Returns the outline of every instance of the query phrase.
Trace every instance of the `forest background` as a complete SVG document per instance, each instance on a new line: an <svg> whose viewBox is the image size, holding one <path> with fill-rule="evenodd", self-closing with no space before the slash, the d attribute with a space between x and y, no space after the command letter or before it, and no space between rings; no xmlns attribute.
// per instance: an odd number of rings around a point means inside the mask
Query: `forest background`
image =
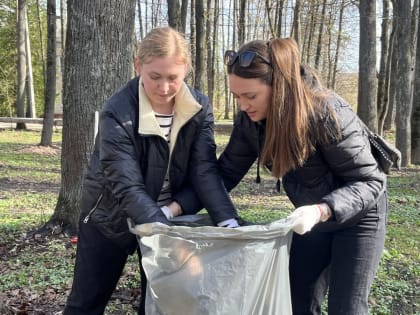
<svg viewBox="0 0 420 315"><path fill-rule="evenodd" d="M419 31L419 0L406 1L292 0L265 1L247 0L175 0L111 0L105 1L59 0L0 0L0 119L9 122L15 132L10 134L1 131L6 138L20 138L16 132L25 132L37 118L42 117L37 149L43 152L59 148L59 168L58 189L48 203L49 211L41 211L41 226L27 225L37 230L27 235L34 237L57 235L71 236L76 233L82 173L92 148L95 130L95 113L112 93L134 75L132 60L136 50L136 44L152 27L169 25L183 32L190 42L193 61L193 70L188 78L188 83L206 93L211 99L219 126L231 126L237 107L229 93L222 59L225 49L236 49L244 42L254 39L269 39L275 37L293 37L300 44L302 61L317 69L327 87L335 90L350 102L369 128L383 135L402 151L402 172L397 174L396 185L418 190L418 166L420 159L420 66ZM391 271L405 273L407 281L379 295L385 310L400 309L409 315L417 306L419 269L408 267ZM0 170L6 170L0 179L2 190L0 198L7 206L4 226L8 227L6 217L13 216L14 206L9 206L13 196L8 195L4 185L11 182L10 171L26 163L14 155L10 166L7 161L10 148L23 149L9 144L2 148ZM393 203L402 204L409 228L418 227L418 219L412 219L413 210L419 203L417 196L406 192L406 197L397 196ZM401 258L399 252L388 251L385 259ZM418 249L418 241L409 240L413 250ZM393 299L385 300L394 294L398 297L397 302ZM418 263L418 254L409 257ZM7 250L17 248L4 243ZM223 149L223 142L218 137L219 145ZM62 128L57 129L56 123L62 123ZM50 172L56 173L55 163ZM34 168L24 166L28 172ZM238 202L247 198L241 195Z"/></svg>

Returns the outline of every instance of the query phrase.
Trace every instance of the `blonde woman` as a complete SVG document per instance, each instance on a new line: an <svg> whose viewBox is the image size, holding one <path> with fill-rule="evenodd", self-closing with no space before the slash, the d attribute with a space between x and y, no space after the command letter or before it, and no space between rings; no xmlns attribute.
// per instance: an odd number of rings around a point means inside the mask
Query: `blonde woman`
<svg viewBox="0 0 420 315"><path fill-rule="evenodd" d="M219 164L228 190L232 189L243 177L255 160L263 167L269 170L275 178L281 178L285 192L296 208L290 216L294 231L289 264L293 314L321 314L321 305L328 288L328 313L344 315L368 314L368 296L380 258L384 243L387 207L386 178L371 153L369 142L360 120L347 103L336 94L323 88L319 81L309 68L301 64L298 48L294 40L277 38L270 41L253 41L244 45L237 51L227 51L225 55L230 89L240 108L229 143L219 159Z"/></svg>
<svg viewBox="0 0 420 315"><path fill-rule="evenodd" d="M107 303L116 286L128 256L138 250L137 239L128 231L127 218L131 218L135 224L158 222L169 224L172 217L196 212L195 204L189 200L196 198L183 190L188 186L193 186L203 205L208 211L214 223L221 226L238 227L236 211L217 172L217 164L213 134L213 116L207 97L187 86L184 81L190 67L190 59L187 42L181 34L169 27L155 28L141 41L135 64L138 75L108 99L101 112L99 130L94 149L84 178L77 252L72 290L63 314L103 314ZM142 271L141 282L142 291L139 314L144 314L146 279Z"/></svg>

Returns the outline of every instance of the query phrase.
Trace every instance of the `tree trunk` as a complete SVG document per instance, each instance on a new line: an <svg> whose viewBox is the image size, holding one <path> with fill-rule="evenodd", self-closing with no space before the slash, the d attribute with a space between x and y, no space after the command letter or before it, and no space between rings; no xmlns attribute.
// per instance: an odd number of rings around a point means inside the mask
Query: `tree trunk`
<svg viewBox="0 0 420 315"><path fill-rule="evenodd" d="M47 37L48 41L47 46L47 65L45 85L45 96L44 119L42 130L40 146L51 146L52 144L53 125L55 105L56 87L56 62L57 58L56 51L56 0L47 0Z"/></svg>
<svg viewBox="0 0 420 315"><path fill-rule="evenodd" d="M193 69L197 68L195 64L196 60L195 56L196 54L196 43L195 45L196 39L196 34L195 15L196 17L195 10L195 0L191 0L191 6L190 10L191 14L190 15L190 43L192 68ZM191 83L190 84L194 86L195 84L195 71L191 71L190 73L191 79L190 78Z"/></svg>
<svg viewBox="0 0 420 315"><path fill-rule="evenodd" d="M332 90L336 90L336 77L338 64L339 54L341 46L342 33L343 23L343 19L345 6L344 2L342 2L340 7L339 16L339 26L337 38L335 55L333 63L332 77L331 82L331 86Z"/></svg>
<svg viewBox="0 0 420 315"><path fill-rule="evenodd" d="M162 5L162 0L157 0L157 2L153 7L154 12L153 15L153 23L152 21L153 28L155 28L159 26L160 20L158 18L162 9L161 7Z"/></svg>
<svg viewBox="0 0 420 315"><path fill-rule="evenodd" d="M18 0L17 21L17 87L17 94L16 107L17 117L25 117L25 110L26 88L27 63L26 40L26 30L27 8L27 0ZM16 129L26 129L25 123L17 123Z"/></svg>
<svg viewBox="0 0 420 315"><path fill-rule="evenodd" d="M210 104L213 105L214 87L214 72L215 60L211 57L213 57L212 53L214 49L212 45L213 43L212 39L216 36L216 32L214 28L212 31L212 26L211 19L215 20L214 12L211 9L212 0L207 0L207 5L206 24L206 30L205 28L206 36L205 34L206 42L206 65L207 65L206 69L207 75L206 74L207 80L207 95L209 98Z"/></svg>
<svg viewBox="0 0 420 315"><path fill-rule="evenodd" d="M242 45L245 41L245 16L246 4L246 0L240 0L239 3L239 8L238 27L238 46Z"/></svg>
<svg viewBox="0 0 420 315"><path fill-rule="evenodd" d="M204 0L195 0L195 11L196 33L196 42L195 48L196 46L195 55L195 74L194 87L200 91L203 89L205 68L204 65L205 42L204 21L205 21L204 14Z"/></svg>
<svg viewBox="0 0 420 315"><path fill-rule="evenodd" d="M60 50L60 66L61 74L60 72L61 82L62 82L63 73L64 67L64 56L65 42L65 38L67 23L67 19L65 16L66 9L65 9L64 5L68 5L66 0L60 0L60 33L61 31L60 37L61 41ZM62 105L62 91L60 91L60 95L61 103Z"/></svg>
<svg viewBox="0 0 420 315"><path fill-rule="evenodd" d="M418 17L417 21L418 25L417 29L416 56L416 60L414 80L413 108L412 117L412 132L411 145L412 149L411 154L411 162L414 164L420 164L420 40L419 36L420 24L420 20Z"/></svg>
<svg viewBox="0 0 420 315"><path fill-rule="evenodd" d="M388 94L387 78L388 60L389 60L388 55L390 53L389 36L389 19L390 15L389 0L383 0L383 13L382 17L381 38L381 48L380 65L378 79L377 111L378 113L378 132L381 136L383 132L383 122L387 112L388 108L387 96Z"/></svg>
<svg viewBox="0 0 420 315"><path fill-rule="evenodd" d="M211 83L211 88L213 92L212 103L212 107L216 103L217 108L220 109L220 98L221 96L219 92L221 88L219 80L215 79L220 77L220 60L221 59L217 58L216 52L218 48L219 36L219 16L220 12L219 7L219 0L214 0L214 7L213 30L213 37L212 44L211 59L213 63L213 67L211 75L212 76ZM216 89L215 87L216 84Z"/></svg>
<svg viewBox="0 0 420 315"><path fill-rule="evenodd" d="M315 20L315 16L317 16L318 12L318 7L315 0L311 1L310 9L310 13L309 32L307 40L307 43L305 51L306 58L305 59L307 64L310 64L312 51L311 53L312 48L312 44L315 36L314 37L315 31L315 24L316 26Z"/></svg>
<svg viewBox="0 0 420 315"><path fill-rule="evenodd" d="M167 0L168 23L170 27L171 27L179 31L181 30L181 16L179 0Z"/></svg>
<svg viewBox="0 0 420 315"><path fill-rule="evenodd" d="M419 16L420 11L419 13L420 0L413 0L413 5L411 11L411 24L410 28L411 40L411 53L412 59L413 57L412 63L415 64L415 61L417 38L418 25L417 20ZM412 84L413 82L415 80L412 80Z"/></svg>
<svg viewBox="0 0 420 315"><path fill-rule="evenodd" d="M69 233L74 233L78 223L82 178L83 171L90 156L94 140L94 112L99 110L104 102L115 90L120 88L129 79L132 72L132 38L134 23L135 2L128 0L114 0L105 2L98 0L85 1L81 0L68 0L68 18L64 74L63 127L61 170L62 181L57 204L53 215L46 227L56 224L67 226Z"/></svg>
<svg viewBox="0 0 420 315"><path fill-rule="evenodd" d="M278 16L277 23L277 33L276 31L277 37L281 37L282 31L282 21L284 4L285 0L279 0L281 1L276 1L277 5L277 12Z"/></svg>
<svg viewBox="0 0 420 315"><path fill-rule="evenodd" d="M141 0L138 0L137 3L138 18L139 30L139 34L141 40L144 36L143 25L142 13L141 4Z"/></svg>
<svg viewBox="0 0 420 315"><path fill-rule="evenodd" d="M300 52L302 47L301 42L301 25L300 16L301 4L300 0L296 0L294 9L293 24L292 31L292 35L294 39L298 45L299 49Z"/></svg>
<svg viewBox="0 0 420 315"><path fill-rule="evenodd" d="M372 131L377 131L377 110L376 105L377 89L376 66L376 2L369 0L360 0L359 8L360 20L360 35L359 58L359 70L358 101L357 112L359 116Z"/></svg>
<svg viewBox="0 0 420 315"><path fill-rule="evenodd" d="M396 72L397 67L396 40L398 24L397 22L397 18L393 13L392 24L392 30L391 30L389 46L390 46L388 59L389 59L387 78L388 82L388 108L384 122L383 130L391 130L395 122L395 113L396 103L395 94L397 82L393 79Z"/></svg>
<svg viewBox="0 0 420 315"><path fill-rule="evenodd" d="M264 9L264 5L262 1L259 1L254 12L254 8L252 8L248 3L247 10L245 16L248 17L252 16L254 13L258 17L263 17L263 19L256 19L251 23L247 22L246 21L244 42L250 41L251 40L255 38L251 35L254 34L259 34L260 30L264 33L262 34L266 34L270 31L267 31L266 23L261 23L264 21L268 20L265 15L266 14L266 10ZM253 20L251 19L247 19L251 21Z"/></svg>
<svg viewBox="0 0 420 315"><path fill-rule="evenodd" d="M327 27L326 34L327 38L326 49L327 53L325 54L324 55L323 59L322 72L327 74L327 80L326 80L328 89L329 88L331 88L331 83L333 67L333 62L332 58L333 54L332 49L332 42L333 38L331 30L333 29L334 25L334 17L335 13L333 12L333 8L331 7L328 13L328 17L326 25Z"/></svg>
<svg viewBox="0 0 420 315"><path fill-rule="evenodd" d="M25 23L26 23L25 30L26 28L25 34L26 34L25 38L26 60L26 82L27 104L27 108L26 117L31 118L36 118L35 101L34 84L32 66L32 62L31 49L29 31L28 19L26 16Z"/></svg>
<svg viewBox="0 0 420 315"><path fill-rule="evenodd" d="M241 10L238 9L238 1L234 0L232 0L233 4L233 23L232 27L233 31L232 38L232 45L230 49L235 49L239 48L240 44L239 39L239 30L240 26L238 25L239 21L239 16L235 13ZM231 108L232 108L233 115L232 119L235 120L236 118L236 104L237 104L233 97L229 93L229 99L232 104Z"/></svg>
<svg viewBox="0 0 420 315"><path fill-rule="evenodd" d="M272 13L271 15L272 9L271 2L270 0L266 0L265 3L267 17L267 21L270 35L270 37L276 37L276 33L274 29L274 25L272 19Z"/></svg>
<svg viewBox="0 0 420 315"><path fill-rule="evenodd" d="M319 70L319 66L321 57L322 44L323 32L323 28L325 19L326 5L327 0L323 0L323 3L321 13L321 19L319 25L318 37L316 50L315 61L315 66L314 64L315 69Z"/></svg>
<svg viewBox="0 0 420 315"><path fill-rule="evenodd" d="M40 5L39 0L36 1L37 12L38 24L39 32L40 50L42 67L43 71L42 70L44 82L45 84L46 78L46 69L44 56L45 56L44 52L44 48L43 44L44 40L43 35L43 31L41 18Z"/></svg>
<svg viewBox="0 0 420 315"><path fill-rule="evenodd" d="M181 9L181 29L182 33L186 33L187 18L188 10L188 0L182 0Z"/></svg>
<svg viewBox="0 0 420 315"><path fill-rule="evenodd" d="M231 102L231 95L229 92L228 82L228 78L226 69L224 64L223 73L223 80L225 94L224 92L224 119L229 119L230 106ZM222 43L223 53L224 53L226 49L232 49L234 48L233 41L230 40L231 36L233 37L235 33L229 32L223 32L221 33L222 37ZM227 11L230 12L232 11L232 1L234 0L229 0L228 8ZM227 3L223 1L221 2L222 8L222 12L226 11L224 5ZM234 20L235 15L233 15L233 24L235 20L235 18ZM225 47L225 43L227 43L228 47ZM235 29L234 26L233 29Z"/></svg>
<svg viewBox="0 0 420 315"><path fill-rule="evenodd" d="M396 81L396 91L395 96L397 101L396 104L396 146L401 152L402 157L401 162L402 167L411 164L411 113L412 109L411 98L411 81L412 77L411 56L411 37L406 34L410 34L411 12L411 6L410 1L403 1L393 0L394 14L397 18L397 30L395 50L398 66L394 78Z"/></svg>

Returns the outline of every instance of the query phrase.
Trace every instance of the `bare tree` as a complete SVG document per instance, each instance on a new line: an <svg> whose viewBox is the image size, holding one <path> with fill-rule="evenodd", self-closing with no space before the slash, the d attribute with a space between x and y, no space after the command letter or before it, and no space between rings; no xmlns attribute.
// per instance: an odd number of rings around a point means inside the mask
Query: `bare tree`
<svg viewBox="0 0 420 315"><path fill-rule="evenodd" d="M44 43L43 32L41 16L40 4L39 0L37 0L36 3L37 11L38 27L39 31L40 51L42 63L43 72L42 70L44 81L45 82L46 80L46 69L44 56L44 52L43 41Z"/></svg>
<svg viewBox="0 0 420 315"><path fill-rule="evenodd" d="M339 20L338 25L339 25L337 38L336 45L335 55L333 63L332 77L331 82L331 87L334 91L336 87L336 76L337 72L339 55L341 46L342 38L343 18L346 5L345 1L343 0L341 3L339 13Z"/></svg>
<svg viewBox="0 0 420 315"><path fill-rule="evenodd" d="M369 0L360 0L359 6L360 22L360 35L359 58L359 82L358 101L357 112L360 117L372 131L377 131L377 112L376 105L377 89L376 66L376 2Z"/></svg>
<svg viewBox="0 0 420 315"><path fill-rule="evenodd" d="M388 73L389 68L390 40L390 0L383 0L383 12L382 16L381 37L381 48L380 65L378 77L378 91L377 100L378 122L378 133L381 134L383 133L383 125L386 114L388 110L388 95L389 71Z"/></svg>
<svg viewBox="0 0 420 315"><path fill-rule="evenodd" d="M231 95L229 92L228 83L228 79L226 71L224 71L223 79L224 87L224 92L225 90L224 97L225 102L224 111L224 119L229 119L229 114L231 102ZM225 45L226 42L228 46L231 45L231 39L230 41L231 34L233 38L235 33L227 32L222 32L223 53L224 52L226 48ZM222 11L226 10L231 11L232 5L232 1L234 0L229 0L228 7L227 9L223 6L227 3L222 1ZM233 21L235 21L235 15L233 15ZM229 49L234 48L233 44L232 45L232 47L227 48ZM232 44L234 41L235 40L232 40Z"/></svg>
<svg viewBox="0 0 420 315"><path fill-rule="evenodd" d="M26 86L27 102L27 106L26 117L33 118L36 116L35 103L35 97L33 80L32 61L31 50L29 28L28 17L26 17L25 22L25 39L26 61Z"/></svg>
<svg viewBox="0 0 420 315"><path fill-rule="evenodd" d="M45 146L52 146L52 140L54 116L55 105L56 87L56 21L56 0L47 0L47 37L48 41L47 46L47 61L46 74L45 87L44 91L45 95L44 118L41 136L41 140L40 145Z"/></svg>
<svg viewBox="0 0 420 315"><path fill-rule="evenodd" d="M420 164L420 40L419 36L420 32L420 20L417 16L417 21L418 25L417 30L416 53L416 57L414 81L413 107L412 116L412 132L411 145L412 149L411 154L411 162L414 164Z"/></svg>
<svg viewBox="0 0 420 315"><path fill-rule="evenodd" d="M17 90L16 111L18 117L25 117L25 110L26 88L26 75L27 71L26 69L27 65L26 38L26 30L27 8L27 0L18 0L17 21L17 53L18 57L17 62ZM26 125L23 123L17 123L16 129L26 129Z"/></svg>
<svg viewBox="0 0 420 315"><path fill-rule="evenodd" d="M326 44L326 49L327 53L324 55L322 68L324 73L326 73L326 77L327 87L330 88L331 86L332 73L334 65L333 60L333 32L336 14L334 4L332 3L328 12L327 22L326 25L327 26L326 35L327 39Z"/></svg>
<svg viewBox="0 0 420 315"><path fill-rule="evenodd" d="M148 0L145 0L144 2L146 10L144 10L144 34L147 34L148 32L148 18L149 12L148 8L150 8L150 3L149 5ZM190 0L192 1L194 0Z"/></svg>
<svg viewBox="0 0 420 315"><path fill-rule="evenodd" d="M205 48L204 47L205 43L204 20L205 22L204 13L204 0L195 0L195 11L196 31L195 68L195 74L194 87L199 90L203 90L205 68L204 65L204 52Z"/></svg>
<svg viewBox="0 0 420 315"><path fill-rule="evenodd" d="M162 0L156 0L156 3L154 7L153 17L152 21L153 20L152 24L153 28L158 27L160 22L160 20L159 18L161 14L162 10L161 5L162 7Z"/></svg>
<svg viewBox="0 0 420 315"><path fill-rule="evenodd" d="M316 49L315 62L314 66L318 71L320 62L321 56L322 44L323 32L325 17L326 8L327 4L327 0L323 0L323 2L321 12L321 19L319 24L318 37Z"/></svg>
<svg viewBox="0 0 420 315"><path fill-rule="evenodd" d="M213 52L214 50L212 38L216 37L216 32L213 28L213 23L211 23L212 20L215 21L214 10L211 10L212 0L207 0L207 10L205 15L206 19L205 35L206 55L206 67L207 89L207 94L209 98L211 104L213 105L214 86L214 76L215 70L214 72L215 60L211 57L213 57Z"/></svg>
<svg viewBox="0 0 420 315"><path fill-rule="evenodd" d="M139 34L141 40L144 36L143 23L142 15L142 11L141 0L138 0L137 3L138 18L139 30Z"/></svg>
<svg viewBox="0 0 420 315"><path fill-rule="evenodd" d="M238 26L238 45L242 45L244 43L245 39L245 17L246 5L247 1L245 0L239 0L239 7Z"/></svg>
<svg viewBox="0 0 420 315"><path fill-rule="evenodd" d="M277 37L281 37L282 31L282 21L284 5L285 0L279 0L281 1L276 1L276 5L277 7L276 11L277 15L277 33L276 31Z"/></svg>
<svg viewBox="0 0 420 315"><path fill-rule="evenodd" d="M220 47L218 43L219 41L219 14L220 16L219 0L214 0L213 28L212 47L210 60L212 60L213 66L211 73L211 87L209 84L209 90L213 91L211 101L214 107L214 103L215 101L219 109L220 104L219 81L215 77L219 75L220 63L220 59L218 58L216 53ZM215 79L216 81L216 90L215 88ZM216 95L214 92L216 91Z"/></svg>
<svg viewBox="0 0 420 315"><path fill-rule="evenodd" d="M64 79L63 119L63 130L61 172L62 183L57 203L54 213L49 222L41 230L58 232L63 228L73 234L78 226L79 204L83 171L89 159L94 140L94 112L100 109L104 101L117 89L129 79L132 73L132 55L135 2L130 0L113 0L104 2L99 0L84 1L80 0L68 0L68 24L67 28Z"/></svg>
<svg viewBox="0 0 420 315"><path fill-rule="evenodd" d="M179 0L167 0L168 23L170 27L171 27L177 30L181 30L181 18L180 5Z"/></svg>
<svg viewBox="0 0 420 315"><path fill-rule="evenodd" d="M273 21L271 14L272 10L272 4L270 0L266 0L265 3L267 15L267 20L269 31L272 37L276 37L276 34Z"/></svg>
<svg viewBox="0 0 420 315"><path fill-rule="evenodd" d="M269 36L269 30L266 21L268 21L267 15L267 11L263 2L262 1L258 1L256 6L252 6L252 2L248 2L246 11L245 16L245 36L244 41L246 42L252 40L256 38L263 39Z"/></svg>
<svg viewBox="0 0 420 315"><path fill-rule="evenodd" d="M420 0L413 0L413 3L411 11L411 28L410 32L411 36L411 55L413 59L412 63L414 64L415 63L416 53L417 37L418 25L417 20L419 16L419 14Z"/></svg>
<svg viewBox="0 0 420 315"><path fill-rule="evenodd" d="M186 25L188 9L188 0L182 0L180 5L179 0L167 0L168 20L168 24L175 29L176 29L182 33L186 33Z"/></svg>
<svg viewBox="0 0 420 315"><path fill-rule="evenodd" d="M301 39L301 25L300 16L301 6L301 2L300 0L296 0L295 3L293 20L292 35L298 45L298 46L300 50L302 46Z"/></svg>
<svg viewBox="0 0 420 315"><path fill-rule="evenodd" d="M396 104L396 146L401 152L402 157L401 162L402 167L411 164L411 113L412 109L411 96L411 80L412 76L411 57L411 38L406 34L410 34L411 18L411 5L410 1L403 1L393 0L394 15L397 17L397 30L395 52L398 66L395 75L393 79L396 80L396 85L395 96L398 101Z"/></svg>
<svg viewBox="0 0 420 315"><path fill-rule="evenodd" d="M308 31L305 31L305 35L302 54L302 59L306 60L306 63L310 63L312 51L311 53L314 38L315 30L315 19L318 14L318 9L319 7L316 0L311 0L309 10L310 17L308 22L306 23L310 26L307 27Z"/></svg>
<svg viewBox="0 0 420 315"><path fill-rule="evenodd" d="M61 65L60 70L61 68L61 76L62 74L64 62L63 60L64 58L65 39L66 25L66 20L65 13L66 11L65 4L67 4L67 1L65 0L60 0L60 32L61 32L60 36L61 42L60 48L61 54L60 52Z"/></svg>
<svg viewBox="0 0 420 315"><path fill-rule="evenodd" d="M195 45L196 39L196 30L195 15L196 17L195 8L195 1L197 0L191 0L191 6L190 13L191 11L190 17L191 15L190 22L190 42L191 56L193 56L191 61L192 63L192 68L194 69L196 68L195 61L196 63L196 58L194 58L196 49L196 43ZM195 77L194 78L195 74L194 72L191 73L192 79L191 77L192 85L194 85Z"/></svg>
<svg viewBox="0 0 420 315"><path fill-rule="evenodd" d="M388 88L388 107L385 119L384 118L383 129L384 131L391 130L394 124L395 120L395 113L396 103L395 94L397 82L394 78L394 75L398 66L397 63L396 45L397 27L398 29L397 17L393 14L391 31L389 43L388 63L388 67L386 80L389 80L386 84Z"/></svg>
<svg viewBox="0 0 420 315"><path fill-rule="evenodd" d="M181 30L185 35L186 29L187 20L188 6L188 0L182 0L181 9Z"/></svg>
<svg viewBox="0 0 420 315"><path fill-rule="evenodd" d="M233 21L232 30L233 28L232 37L232 42L231 49L235 49L236 45L240 47L239 36L239 31L238 31L240 27L239 24L239 17L236 13L238 10L238 3L236 0L232 0L233 4L232 6L233 8ZM233 104L231 106L233 114L233 120L235 120L237 111L236 108L236 103L230 93L229 96L229 102Z"/></svg>

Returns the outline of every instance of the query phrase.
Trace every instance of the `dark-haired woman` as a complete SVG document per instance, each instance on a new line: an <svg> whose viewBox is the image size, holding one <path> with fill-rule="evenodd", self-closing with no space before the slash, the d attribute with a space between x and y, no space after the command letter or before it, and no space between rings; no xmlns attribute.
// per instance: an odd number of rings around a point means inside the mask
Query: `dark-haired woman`
<svg viewBox="0 0 420 315"><path fill-rule="evenodd" d="M334 92L326 90L311 70L301 63L298 48L294 40L277 38L267 42L258 40L247 43L237 51L226 51L225 58L229 79L230 91L236 99L241 111L238 115L228 145L218 160L227 190L234 188L257 159L259 168L266 168L275 178L281 178L284 189L296 209L289 216L295 226L290 256L290 274L293 314L321 314L321 304L328 290L328 313L344 315L368 314L368 296L380 259L384 244L387 207L386 178L371 153L369 141L360 120L349 105Z"/></svg>

